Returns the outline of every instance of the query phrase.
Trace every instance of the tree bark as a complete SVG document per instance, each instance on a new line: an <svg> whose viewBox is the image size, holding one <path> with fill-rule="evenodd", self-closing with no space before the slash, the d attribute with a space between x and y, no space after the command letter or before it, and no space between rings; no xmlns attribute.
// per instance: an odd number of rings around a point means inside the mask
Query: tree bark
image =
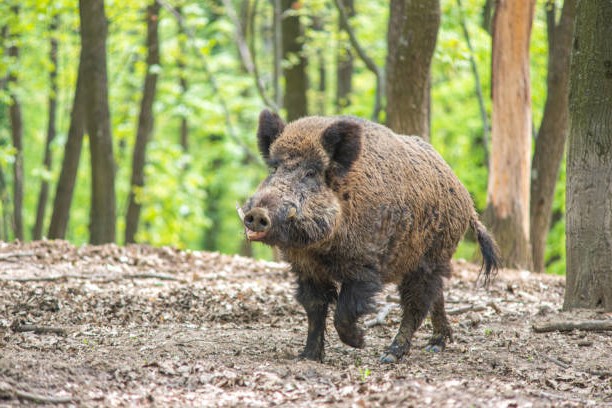
<svg viewBox="0 0 612 408"><path fill-rule="evenodd" d="M340 41L337 53L337 67L336 76L337 80L336 95L336 110L339 114L345 108L351 105L351 101L353 64L354 58L351 49L350 42L346 41ZM344 0L343 3L348 19L355 16L354 0ZM339 31L348 31L349 27L344 23L343 19L339 16Z"/></svg>
<svg viewBox="0 0 612 408"><path fill-rule="evenodd" d="M126 219L125 243L134 243L138 227L141 205L137 196L138 192L144 187L144 169L146 158L146 148L153 129L154 119L152 108L155 97L158 74L155 68L160 62L159 49L158 26L160 6L155 0L147 8L147 35L146 44L148 52L147 59L147 73L145 78L135 146L133 153L131 182Z"/></svg>
<svg viewBox="0 0 612 408"><path fill-rule="evenodd" d="M612 40L612 3L608 0L578 1L571 59L570 78L569 107L571 126L568 141L566 209L566 249L567 255L564 309L583 308L603 308L607 311L612 311Z"/></svg>
<svg viewBox="0 0 612 408"><path fill-rule="evenodd" d="M283 69L284 81L285 88L284 95L284 106L287 112L287 119L289 122L300 118L306 116L308 111L307 96L307 89L308 83L306 71L307 60L303 52L303 35L299 17L295 12L299 9L300 3L294 0L281 0L283 15L281 23L282 33L282 41L283 61L296 61Z"/></svg>
<svg viewBox="0 0 612 408"><path fill-rule="evenodd" d="M545 268L545 252L546 240L550 225L552 207L556 185L568 130L568 89L571 43L574 26L576 0L565 0L559 23L555 26L553 14L551 22L554 26L549 30L550 40L547 86L548 90L542 121L535 144L535 152L532 160L530 216L531 221L530 230L532 249L533 269L538 272L543 272Z"/></svg>
<svg viewBox="0 0 612 408"><path fill-rule="evenodd" d="M437 34L440 23L440 5L439 0L391 0L387 39L388 43L388 53L386 63L387 126L396 132L401 134L418 135L429 141L430 135L430 84L430 69L437 38Z"/></svg>
<svg viewBox="0 0 612 408"><path fill-rule="evenodd" d="M84 56L84 84L85 120L90 142L92 180L91 184L92 188L90 218L90 243L96 245L115 241L116 207L114 182L115 176L115 168L108 101L106 54L107 23L103 0L79 0L81 24L82 52Z"/></svg>
<svg viewBox="0 0 612 408"><path fill-rule="evenodd" d="M4 241L8 241L9 232L11 229L9 225L10 223L10 216L9 211L10 201L9 194L7 194L7 187L6 178L2 168L0 165L0 202L1 206L0 235L0 240ZM0 29L0 40L1 44L5 44L9 33L8 24L4 24ZM0 78L0 91L6 91L8 77L4 76ZM0 125L4 126L6 118L4 110L0 110Z"/></svg>
<svg viewBox="0 0 612 408"><path fill-rule="evenodd" d="M55 15L53 18L49 28L50 32L50 44L49 59L52 67L49 76L49 81L50 87L48 101L48 114L47 135L44 154L43 165L46 172L50 172L52 163L51 144L55 138L56 134L56 122L57 100L58 87L57 78L58 56L58 46L57 33L59 16ZM38 197L36 217L35 224L32 231L32 240L40 240L42 236L49 191L49 182L47 177L43 177Z"/></svg>
<svg viewBox="0 0 612 408"><path fill-rule="evenodd" d="M15 150L15 156L13 166L13 226L15 238L21 241L24 240L23 209L24 182L23 175L23 121L21 109L21 104L15 91L18 81L18 77L15 69L11 69L8 78L8 84L11 103L9 110L9 114L11 126L11 134L13 146ZM8 55L16 64L19 58L19 48L17 45L17 36L12 32L10 36L12 42L8 50ZM17 20L19 17L19 7L14 5L11 9Z"/></svg>
<svg viewBox="0 0 612 408"><path fill-rule="evenodd" d="M281 78L283 75L282 63L283 57L283 50L282 16L283 9L282 7L281 0L271 0L273 7L273 47L274 55L273 78L274 97L276 105L280 111L283 107L283 97L281 89Z"/></svg>
<svg viewBox="0 0 612 408"><path fill-rule="evenodd" d="M84 64L83 60L84 56L81 51L77 80L71 113L71 119L66 144L64 148L64 155L59 179L57 184L49 230L48 234L48 238L53 239L64 239L66 236L66 232L69 220L70 209L75 185L82 147L84 131L84 110L83 106L85 97L84 74L83 75Z"/></svg>
<svg viewBox="0 0 612 408"><path fill-rule="evenodd" d="M501 251L504 266L516 268L530 269L532 265L529 238L529 196L531 137L532 128L531 119L531 104L529 66L529 44L535 1L498 0L495 9L493 30L492 77L493 112L492 117L492 140L488 186L488 206L484 217L497 240Z"/></svg>
<svg viewBox="0 0 612 408"><path fill-rule="evenodd" d="M177 65L179 72L179 84L182 96L186 95L188 88L188 84L186 74L186 65L185 61L186 57L186 46L185 42L186 34L183 27L180 23L178 26L178 50ZM189 152L189 126L187 117L185 113L182 113L180 119L180 143L184 152ZM176 10L181 19L182 17L182 11L181 7L177 7Z"/></svg>

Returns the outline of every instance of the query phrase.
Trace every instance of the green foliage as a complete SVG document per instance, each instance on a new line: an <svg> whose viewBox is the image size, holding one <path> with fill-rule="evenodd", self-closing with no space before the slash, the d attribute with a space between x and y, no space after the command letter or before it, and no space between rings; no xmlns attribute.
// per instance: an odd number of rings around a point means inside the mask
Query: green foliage
<svg viewBox="0 0 612 408"><path fill-rule="evenodd" d="M234 28L221 2L205 0L195 3L169 2L182 7L183 21L188 30L180 34L176 18L164 8L160 14L161 64L153 69L159 74L153 137L148 145L145 187L135 192L142 208L138 241L158 245L173 245L184 248L219 250L232 253L243 251L243 233L234 204L245 201L266 173L261 163L250 160L241 144L257 154L255 136L257 113L264 107L251 75L244 71L236 47ZM21 100L24 117L25 196L24 211L27 235L33 224L41 180L49 180L52 187L47 213L47 227L69 125L79 57L79 21L77 1L55 1L11 0L0 3L0 27L8 26L22 50L18 60L6 56L7 38L0 50L0 79L10 72L19 74L15 92ZM473 56L478 67L487 115L491 115L490 86L491 37L481 26L482 0L462 0L463 14L474 51L468 50L461 26L457 1L442 1L442 18L432 69L432 143L455 170L472 195L480 212L486 207L487 172L482 123L470 61ZM144 10L149 0L105 1L110 34L107 42L109 91L115 156L119 243L123 236L133 149L146 62ZM347 114L370 118L374 105L375 77L355 54L352 103L340 113L335 106L337 50L350 47L346 33L338 30L338 14L332 0L301 1L295 11L302 19L310 82L309 111L316 114ZM356 2L356 15L350 22L361 45L382 70L385 64L388 1ZM538 1L531 44L532 105L535 128L539 126L546 94L547 41L543 1ZM88 241L90 181L88 143L85 139L71 212L67 239L76 243ZM273 96L272 10L269 2L259 2L254 28L257 65L267 94ZM562 170L554 202L555 221L549 236L547 258L549 271L562 274L565 266L564 243L564 192L565 174ZM53 164L50 172L41 166L47 122L48 75L56 69L59 81L57 126L59 135L52 146ZM11 101L6 90L0 90L0 166L9 184L13 157L6 108ZM48 63L49 38L53 33L59 39L59 62L57 68ZM189 150L180 147L180 120L187 119L189 130ZM457 256L470 258L476 245L468 241L460 246ZM255 256L271 257L269 249L254 245ZM57 14L61 29L50 34L49 25ZM15 19L10 10L15 3L20 5L20 17ZM319 90L321 67L325 73L325 89ZM184 92L178 80L183 74L188 83Z"/></svg>

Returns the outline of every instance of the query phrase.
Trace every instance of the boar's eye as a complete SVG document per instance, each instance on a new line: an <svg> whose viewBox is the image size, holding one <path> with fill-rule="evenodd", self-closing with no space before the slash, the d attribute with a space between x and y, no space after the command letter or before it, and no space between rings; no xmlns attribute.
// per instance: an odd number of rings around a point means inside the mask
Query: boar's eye
<svg viewBox="0 0 612 408"><path fill-rule="evenodd" d="M316 177L317 173L318 172L314 169L308 169L305 174L305 178L308 179L310 179Z"/></svg>

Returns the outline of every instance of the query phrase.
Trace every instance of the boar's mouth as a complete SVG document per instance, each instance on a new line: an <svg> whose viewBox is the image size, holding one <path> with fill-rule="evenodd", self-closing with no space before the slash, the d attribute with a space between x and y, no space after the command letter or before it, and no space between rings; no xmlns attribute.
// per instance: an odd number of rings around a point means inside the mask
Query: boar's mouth
<svg viewBox="0 0 612 408"><path fill-rule="evenodd" d="M254 231L251 230L245 227L245 231L247 239L250 241L262 241L267 235L267 231L258 232Z"/></svg>
<svg viewBox="0 0 612 408"><path fill-rule="evenodd" d="M244 211L238 203L236 203L236 209L241 220L245 226L245 232L246 238L250 241L263 241L268 234L269 230L269 219L267 224L263 230L254 230L250 228L245 221L245 216L248 220L248 217L253 218L253 217L250 213L245 215Z"/></svg>

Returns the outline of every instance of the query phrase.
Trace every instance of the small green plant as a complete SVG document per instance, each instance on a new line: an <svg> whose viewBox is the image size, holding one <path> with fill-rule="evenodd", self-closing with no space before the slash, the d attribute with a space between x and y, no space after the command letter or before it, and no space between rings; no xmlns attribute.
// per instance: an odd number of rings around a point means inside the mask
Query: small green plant
<svg viewBox="0 0 612 408"><path fill-rule="evenodd" d="M490 328L485 328L484 333L485 336L488 337L492 335L493 334L493 330Z"/></svg>
<svg viewBox="0 0 612 408"><path fill-rule="evenodd" d="M369 368L365 367L359 367L358 370L361 383L362 382L366 382L371 373L371 371Z"/></svg>

